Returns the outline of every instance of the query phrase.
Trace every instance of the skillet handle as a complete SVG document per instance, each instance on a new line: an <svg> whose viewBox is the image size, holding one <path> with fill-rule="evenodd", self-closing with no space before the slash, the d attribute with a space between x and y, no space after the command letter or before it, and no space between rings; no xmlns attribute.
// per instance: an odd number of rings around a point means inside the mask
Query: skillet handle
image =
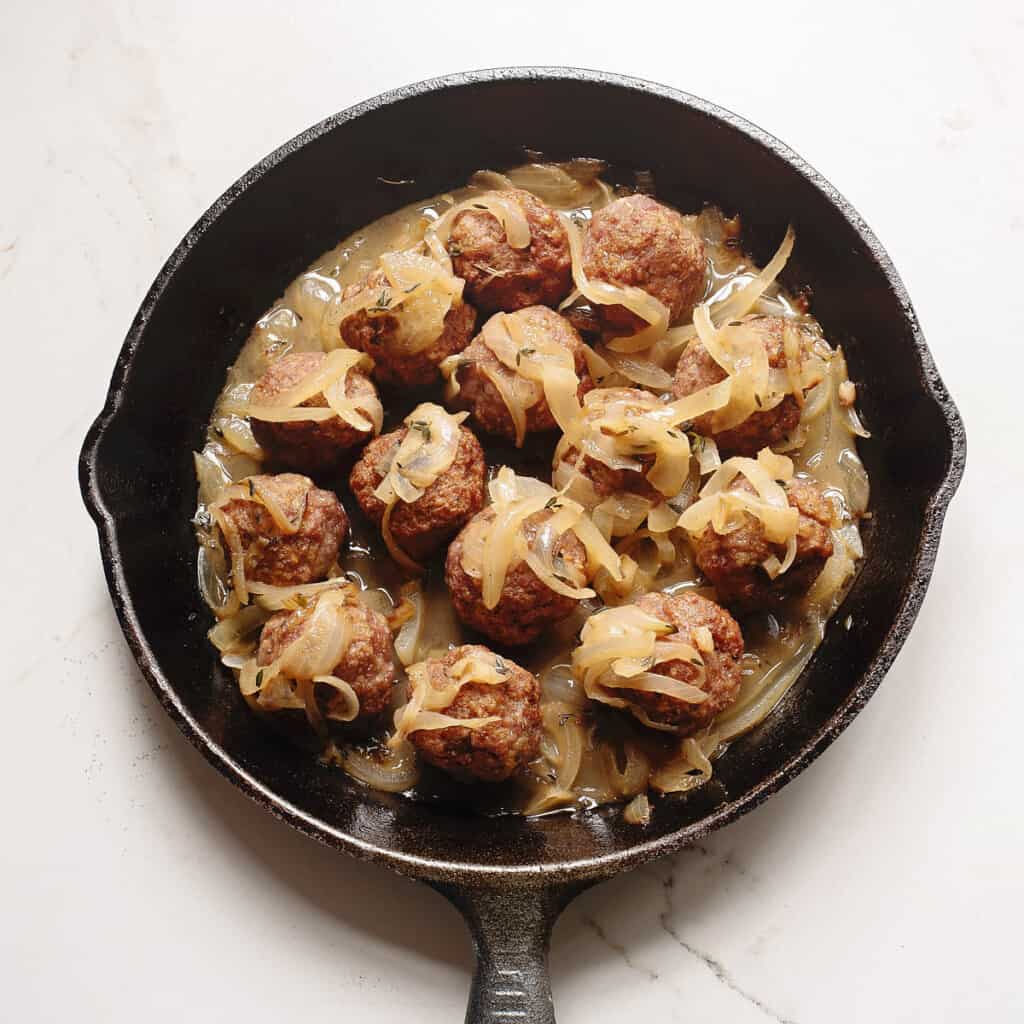
<svg viewBox="0 0 1024 1024"><path fill-rule="evenodd" d="M557 918L573 898L588 887L588 883L539 888L505 887L467 888L430 883L459 909L471 930L476 957L476 967L470 990L465 1024L556 1024L548 968L548 953L552 928Z"/></svg>

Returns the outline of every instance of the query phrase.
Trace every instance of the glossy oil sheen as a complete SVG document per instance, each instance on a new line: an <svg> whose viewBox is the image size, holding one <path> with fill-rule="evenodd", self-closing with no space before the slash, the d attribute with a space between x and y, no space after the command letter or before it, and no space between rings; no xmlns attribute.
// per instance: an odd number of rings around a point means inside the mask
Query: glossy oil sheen
<svg viewBox="0 0 1024 1024"><path fill-rule="evenodd" d="M526 1009L530 1020L553 1020L543 967L547 926L578 887L691 842L753 807L799 772L847 725L878 685L912 625L931 575L945 510L963 471L966 447L962 423L932 361L902 283L874 235L840 195L788 148L753 126L699 99L641 81L565 69L508 69L454 76L401 89L330 118L282 147L237 182L191 230L159 276L133 324L118 361L105 408L85 439L80 466L83 495L97 525L113 601L138 662L166 709L219 770L273 812L321 841L433 882L459 903L471 922L482 957L470 1019L492 1019L495 970L520 970L538 996ZM744 214L745 238L762 261L791 221L801 242L783 279L810 286L825 336L846 349L861 381L858 404L875 438L861 449L872 483L873 521L865 533L865 566L802 678L763 725L734 744L719 761L712 782L686 795L656 799L651 826L639 831L614 814L488 820L370 792L341 773L318 770L306 755L255 724L204 635L208 622L194 581L195 549L188 521L197 496L190 452L201 446L206 418L230 364L258 316L311 259L356 228L417 197L453 187L482 165L511 166L522 160L525 146L555 160L598 151L619 166L652 169L662 198L685 210L709 201ZM505 890L523 888L546 892L529 901Z"/></svg>

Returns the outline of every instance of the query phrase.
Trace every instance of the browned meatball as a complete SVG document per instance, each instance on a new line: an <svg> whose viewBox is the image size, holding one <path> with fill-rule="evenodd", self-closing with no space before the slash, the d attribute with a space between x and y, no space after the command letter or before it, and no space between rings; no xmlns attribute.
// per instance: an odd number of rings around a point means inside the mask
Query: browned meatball
<svg viewBox="0 0 1024 1024"><path fill-rule="evenodd" d="M672 727L684 735L692 734L707 726L713 718L736 701L741 681L740 661L745 650L740 627L730 614L717 604L696 594L687 592L675 595L658 592L644 595L635 602L641 610L673 626L677 631L664 639L681 641L697 647L694 631L700 627L708 627L714 642L714 650L702 653L705 677L700 686L708 696L702 703L694 704L682 701L665 694L622 689L616 693L644 712L652 722ZM693 685L698 685L700 669L686 661L676 660L657 664L655 671Z"/></svg>
<svg viewBox="0 0 1024 1024"><path fill-rule="evenodd" d="M632 195L617 200L594 213L583 247L583 269L589 279L626 287L638 287L663 303L669 309L670 323L690 314L704 292L706 267L703 241L678 212L645 195ZM595 311L609 329L617 333L632 333L644 327L644 321L622 306L597 306Z"/></svg>
<svg viewBox="0 0 1024 1024"><path fill-rule="evenodd" d="M298 531L288 534L276 525L270 512L254 492L252 498L233 498L220 511L237 532L245 555L244 562L246 579L277 586L299 585L324 579L337 559L340 547L348 529L348 518L338 498L330 491L317 489L309 478L295 474L286 474L252 476L253 488L266 488L291 522L300 521Z"/></svg>
<svg viewBox="0 0 1024 1024"><path fill-rule="evenodd" d="M563 461L574 465L579 472L590 481L597 496L603 498L618 494L632 494L656 502L664 498L648 481L643 471L624 469L615 469L588 455L581 455L577 449L570 448ZM642 455L635 457L648 468L654 463L654 456Z"/></svg>
<svg viewBox="0 0 1024 1024"><path fill-rule="evenodd" d="M645 475L654 463L655 455L640 453L629 456L643 465L643 470L615 469L588 454L581 453L576 447L569 447L560 460L573 466L590 481L598 497L603 498L616 494L633 494L657 502L663 497L648 481ZM607 388L591 394L590 402L599 396L610 401L635 399L641 403L649 403L652 397L649 392L628 388Z"/></svg>
<svg viewBox="0 0 1024 1024"><path fill-rule="evenodd" d="M392 512L389 526L397 545L414 559L422 559L443 545L484 505L486 466L483 450L475 436L467 428L460 428L459 444L452 465L429 486L418 500L410 504L399 501ZM386 506L373 494L387 473L394 453L407 435L409 428L404 426L376 439L367 445L349 477L351 490L367 518L379 525L383 518Z"/></svg>
<svg viewBox="0 0 1024 1024"><path fill-rule="evenodd" d="M693 427L701 434L714 437L722 455L743 455L752 457L764 447L771 447L779 443L797 427L800 417L800 409L793 395L788 395L772 409L755 412L735 427L719 432L713 430L713 412L698 418ZM673 385L673 393L676 398L682 398L725 379L727 374L695 338L685 349L677 365ZM743 323L751 325L765 345L771 368L784 368L787 362L783 346L783 318L760 316L745 317Z"/></svg>
<svg viewBox="0 0 1024 1024"><path fill-rule="evenodd" d="M534 641L546 628L570 615L577 603L575 599L554 592L543 583L524 561L514 562L509 566L499 601L493 609L485 608L479 569L467 570L463 564L463 554L470 531L485 529L495 516L493 508L485 508L472 519L449 546L445 577L455 611L463 623L502 644L517 646ZM585 549L574 533L568 532L559 539L554 556L563 560L565 577L581 584L585 578L587 562ZM523 527L528 542L532 542L541 524L554 513L542 510L525 520Z"/></svg>
<svg viewBox="0 0 1024 1024"><path fill-rule="evenodd" d="M372 431L360 431L340 418L336 417L325 421L267 422L252 418L251 424L253 435L272 462L305 472L326 472L336 468L348 449L363 443L372 435ZM250 393L250 402L255 405L271 404L277 396L297 386L301 381L317 372L327 357L323 352L290 353L272 363ZM351 368L346 377L345 395L360 408L360 399L377 399L376 387L364 373ZM303 407L322 408L328 406L322 392L301 403Z"/></svg>
<svg viewBox="0 0 1024 1024"><path fill-rule="evenodd" d="M469 209L458 214L452 224L448 245L455 273L466 281L467 298L485 314L501 311L509 312L533 305L556 305L569 293L571 286L571 260L567 234L557 214L537 197L523 189L502 190L501 196L514 200L522 209L530 230L530 243L522 249L514 249L508 243L503 225L493 214L485 210Z"/></svg>
<svg viewBox="0 0 1024 1024"><path fill-rule="evenodd" d="M335 609L339 629L346 629L349 637L348 645L332 674L350 684L359 699L359 720L377 716L390 706L393 687L397 678L393 654L392 637L386 619L380 614L355 600ZM306 607L292 612L282 611L273 615L264 625L260 637L257 664L264 667L274 661L292 643L297 640L307 627L316 604L312 603ZM334 691L326 686L318 687L317 698L329 701ZM329 704L320 705L326 710Z"/></svg>
<svg viewBox="0 0 1024 1024"><path fill-rule="evenodd" d="M443 360L465 348L472 336L476 321L476 310L468 303L456 300L444 319L442 332L434 342L415 352L404 351L397 341L399 325L400 307L394 311L362 310L346 318L340 325L341 338L349 347L368 353L376 362L373 374L376 380L383 384L418 390L437 382L440 376L438 368ZM383 270L374 270L364 281L353 284L344 289L341 297L344 302L366 289L385 291L391 287Z"/></svg>
<svg viewBox="0 0 1024 1024"><path fill-rule="evenodd" d="M504 400L484 371L499 375L512 384L516 379L516 373L504 365L485 343L482 335L478 335L464 351L456 373L460 388L456 401L460 407L469 409L475 422L484 432L515 439L515 426ZM530 306L511 315L527 325L527 331L542 332L546 338L568 349L573 355L576 374L580 381L578 395L580 399L594 386L587 368L583 343L575 330L563 317L544 306ZM558 428L542 392L539 400L526 411L526 433L551 431Z"/></svg>
<svg viewBox="0 0 1024 1024"><path fill-rule="evenodd" d="M805 592L821 572L833 550L830 528L835 516L835 510L819 485L808 480L794 478L786 487L789 504L799 511L795 561L786 572L771 580L761 564L772 555L782 560L786 546L771 544L765 538L762 522L753 515L745 512L742 526L721 536L709 524L702 534L691 539L698 567L713 585L720 600L728 606L743 611L774 607L789 597ZM753 490L744 480L737 487Z"/></svg>
<svg viewBox="0 0 1024 1024"><path fill-rule="evenodd" d="M498 716L501 720L475 730L460 727L413 731L409 737L423 760L458 777L468 777L490 782L503 781L520 770L538 754L541 730L539 681L529 672L507 659L497 657L484 646L466 645L451 650L442 658L426 662L429 685L438 690L453 684L450 669L465 656L474 655L494 661L505 680L501 683L465 683L443 714L460 719Z"/></svg>

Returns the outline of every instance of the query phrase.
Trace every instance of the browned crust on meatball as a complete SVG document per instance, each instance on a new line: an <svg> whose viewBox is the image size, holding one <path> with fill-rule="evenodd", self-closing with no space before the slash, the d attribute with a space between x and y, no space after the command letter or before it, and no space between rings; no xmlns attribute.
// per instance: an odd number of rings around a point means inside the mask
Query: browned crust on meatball
<svg viewBox="0 0 1024 1024"><path fill-rule="evenodd" d="M786 545L773 545L766 540L762 523L753 515L745 513L741 527L722 536L709 525L700 536L691 539L698 567L714 587L722 603L739 611L774 608L789 598L807 591L824 567L833 550L830 528L836 512L820 486L811 481L797 478L789 482L786 489L789 504L799 511L796 555L790 569L772 581L761 565L769 556L784 557ZM746 481L741 481L736 487L753 490Z"/></svg>
<svg viewBox="0 0 1024 1024"><path fill-rule="evenodd" d="M678 212L645 195L634 195L618 199L594 214L583 245L582 264L588 278L624 287L638 287L663 303L669 310L671 323L689 314L704 293L706 265L703 241ZM595 311L608 328L617 333L632 333L644 327L644 321L622 306L598 306Z"/></svg>
<svg viewBox="0 0 1024 1024"><path fill-rule="evenodd" d="M373 312L362 310L346 318L340 325L340 335L346 345L369 354L375 361L373 376L381 384L419 390L440 380L439 364L447 357L463 350L471 339L476 322L476 310L470 303L455 300L444 320L442 332L434 342L415 353L403 352L393 346L399 323L397 312ZM363 281L348 286L342 291L341 301L353 298L365 289L385 289L390 286L383 271L375 270Z"/></svg>
<svg viewBox="0 0 1024 1024"><path fill-rule="evenodd" d="M501 370L506 369L479 334L463 352L463 361L456 371L461 390L454 403L470 411L474 421L485 433L515 439L515 427L506 403L492 383L481 371L482 367ZM546 332L548 337L569 350L573 355L575 371L580 382L577 394L580 400L594 386L587 367L583 343L572 325L563 317L544 306L533 306L518 311L513 315L532 321ZM526 433L541 433L558 429L544 396L526 412Z"/></svg>
<svg viewBox="0 0 1024 1024"><path fill-rule="evenodd" d="M694 428L701 434L714 437L722 455L755 456L762 448L777 445L797 427L800 417L800 408L794 396L788 395L773 409L756 412L734 428L716 433L712 430L713 414L707 414L694 421ZM682 398L725 379L727 375L698 340L694 338L683 352L677 365L673 383L673 396ZM769 365L773 368L785 368L787 362L783 346L783 317L748 316L741 322L755 325L768 353Z"/></svg>
<svg viewBox="0 0 1024 1024"><path fill-rule="evenodd" d="M337 467L348 450L363 443L372 436L372 431L361 431L337 417L329 420L282 423L261 421L255 418L250 420L253 435L273 463L309 473L327 472ZM280 394L291 389L320 369L327 356L321 352L288 353L271 364L252 390L249 400L256 405L270 403ZM372 382L361 370L349 369L346 379L345 395L358 404L360 398L376 398L377 392ZM302 407L324 408L328 405L322 393L301 403Z"/></svg>
<svg viewBox="0 0 1024 1024"><path fill-rule="evenodd" d="M674 595L658 592L644 595L635 602L641 610L675 627L676 633L667 637L697 646L693 631L702 626L709 628L714 641L714 650L703 654L706 675L701 687L708 696L701 704L690 704L664 694L623 690L617 691L633 705L640 707L652 721L675 728L682 735L690 735L709 725L715 716L735 702L741 683L741 660L745 646L739 625L729 613L713 601L689 592ZM657 672L697 686L700 670L688 662L677 660L657 665Z"/></svg>
<svg viewBox="0 0 1024 1024"><path fill-rule="evenodd" d="M556 212L528 191L513 189L501 192L503 197L514 199L522 209L530 230L530 242L524 249L513 249L508 243L502 223L487 210L466 210L458 214L453 221L448 245L455 273L466 281L468 299L485 314L501 311L509 312L533 305L556 305L569 293L571 286L571 259L567 234Z"/></svg>
<svg viewBox="0 0 1024 1024"><path fill-rule="evenodd" d="M246 580L278 586L300 585L324 579L337 559L340 547L348 529L348 518L335 493L317 488L309 478L296 474L285 474L253 476L255 482L270 489L292 521L303 511L299 529L293 534L285 534L276 525L269 511L258 499L232 499L224 507L221 513L231 521L238 533L245 555L244 560Z"/></svg>
<svg viewBox="0 0 1024 1024"><path fill-rule="evenodd" d="M434 481L417 501L410 504L397 501L390 519L391 532L398 545L414 559L422 559L446 543L485 504L486 464L483 449L474 435L464 427L460 429L458 448L451 466ZM367 518L379 526L387 506L373 494L386 475L392 456L407 435L408 427L404 427L376 439L367 445L350 475L350 488Z"/></svg>
<svg viewBox="0 0 1024 1024"><path fill-rule="evenodd" d="M460 778L470 777L488 782L501 782L524 768L538 754L541 730L540 686L535 676L508 659L502 659L509 672L501 684L470 683L462 686L453 702L443 713L457 719L498 716L501 720L476 730L456 726L438 730L421 730L411 733L409 738L425 761ZM462 658L474 653L487 657L494 656L489 649L480 645L465 645L451 650L443 658L427 661L429 684L439 690L451 683L450 669Z"/></svg>
<svg viewBox="0 0 1024 1024"><path fill-rule="evenodd" d="M546 586L524 562L514 562L509 567L498 604L490 610L483 603L481 581L467 572L462 563L465 533L480 519L493 520L495 513L490 507L475 515L448 548L445 577L455 611L463 623L504 645L517 646L531 642L552 625L567 617L576 608L577 600L556 593ZM587 563L585 549L575 534L570 531L561 536L555 554L564 561L569 575L580 579L584 576ZM523 525L527 538L532 541L540 525L553 513L543 510L525 520Z"/></svg>
<svg viewBox="0 0 1024 1024"><path fill-rule="evenodd" d="M359 700L359 720L375 717L387 709L391 702L393 687L397 679L391 633L385 618L377 612L353 600L338 610L349 618L351 629L349 646L332 673L351 685ZM257 660L259 666L269 665L305 628L316 604L311 604L302 610L277 612L264 624L260 637ZM326 687L316 694L322 710L332 691Z"/></svg>

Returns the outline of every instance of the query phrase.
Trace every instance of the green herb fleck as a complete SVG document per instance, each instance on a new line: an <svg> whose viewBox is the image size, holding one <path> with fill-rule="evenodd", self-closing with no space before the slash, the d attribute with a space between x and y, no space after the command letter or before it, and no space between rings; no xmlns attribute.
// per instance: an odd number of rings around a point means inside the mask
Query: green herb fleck
<svg viewBox="0 0 1024 1024"><path fill-rule="evenodd" d="M251 498L255 495L254 486L252 479L247 480L248 486L248 491Z"/></svg>
<svg viewBox="0 0 1024 1024"><path fill-rule="evenodd" d="M760 395L755 393L754 397L756 404L760 410L763 406L762 400Z"/></svg>
<svg viewBox="0 0 1024 1024"><path fill-rule="evenodd" d="M508 675L511 671L510 667L501 656L495 654L495 668L498 673L502 675Z"/></svg>
<svg viewBox="0 0 1024 1024"><path fill-rule="evenodd" d="M562 505L559 499L559 495L552 496L545 504L544 509L555 511L561 509Z"/></svg>
<svg viewBox="0 0 1024 1024"><path fill-rule="evenodd" d="M262 684L264 672L261 668L257 673L255 681L258 689Z"/></svg>
<svg viewBox="0 0 1024 1024"><path fill-rule="evenodd" d="M687 659L690 664L699 668L703 668L704 664L700 659Z"/></svg>
<svg viewBox="0 0 1024 1024"><path fill-rule="evenodd" d="M421 282L418 282L403 290L405 291L403 292L408 295L417 290L420 286Z"/></svg>
<svg viewBox="0 0 1024 1024"><path fill-rule="evenodd" d="M410 428L420 432L426 442L430 442L431 438L431 429L429 423L425 421L418 420L410 422L409 426Z"/></svg>
<svg viewBox="0 0 1024 1024"><path fill-rule="evenodd" d="M369 307L369 311L374 312L386 311L391 307L393 300L393 296L389 290L383 289L380 293L374 305Z"/></svg>
<svg viewBox="0 0 1024 1024"><path fill-rule="evenodd" d="M520 366L522 358L536 354L536 349L531 347L525 347L518 350L516 356L516 367Z"/></svg>

